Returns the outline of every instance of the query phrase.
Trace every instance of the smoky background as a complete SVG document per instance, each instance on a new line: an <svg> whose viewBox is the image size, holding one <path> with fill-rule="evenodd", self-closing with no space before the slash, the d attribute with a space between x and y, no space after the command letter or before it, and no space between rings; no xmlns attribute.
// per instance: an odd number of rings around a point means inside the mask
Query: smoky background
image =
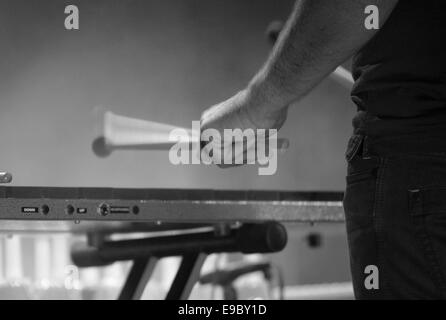
<svg viewBox="0 0 446 320"><path fill-rule="evenodd" d="M259 177L255 166L223 170L210 166L175 166L169 163L167 152L119 151L106 159L98 159L91 150L91 143L98 133L98 117L105 109L120 114L190 128L192 120L198 120L205 109L227 98L245 86L267 57L270 47L265 36L266 26L274 20L287 18L294 1L248 0L172 0L166 1L118 0L73 1L51 0L34 1L16 0L0 0L0 41L2 49L0 63L0 167L14 174L14 185L86 186L247 189L302 190L341 190L344 186L344 149L351 130L351 119L354 109L344 88L328 79L309 96L292 108L287 123L279 135L291 139L290 150L279 158L277 173L271 177ZM64 28L64 7L70 4L77 5L80 11L80 31L69 31Z"/></svg>

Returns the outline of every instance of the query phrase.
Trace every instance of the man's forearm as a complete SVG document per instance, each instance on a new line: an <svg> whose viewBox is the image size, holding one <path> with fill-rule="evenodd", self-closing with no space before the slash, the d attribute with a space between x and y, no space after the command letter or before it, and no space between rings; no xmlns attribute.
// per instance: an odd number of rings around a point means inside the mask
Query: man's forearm
<svg viewBox="0 0 446 320"><path fill-rule="evenodd" d="M301 98L310 91L327 76L342 63L363 47L375 34L379 30L367 30L364 25L365 16L364 9L369 5L377 5L379 9L381 26L386 20L399 0L298 0L290 17L270 57L265 65L249 84L248 90L256 101L263 101L258 104L272 111L285 107Z"/></svg>

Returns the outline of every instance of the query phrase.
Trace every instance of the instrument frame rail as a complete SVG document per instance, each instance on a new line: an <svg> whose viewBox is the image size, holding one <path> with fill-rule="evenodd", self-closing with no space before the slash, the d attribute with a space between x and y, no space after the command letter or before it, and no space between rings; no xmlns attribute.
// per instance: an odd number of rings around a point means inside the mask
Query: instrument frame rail
<svg viewBox="0 0 446 320"><path fill-rule="evenodd" d="M342 192L296 192L219 190L143 189L81 188L21 187L1 186L0 191L0 220L55 221L117 221L140 222L179 223L220 223L276 221L285 222L341 222L345 219L342 204Z"/></svg>

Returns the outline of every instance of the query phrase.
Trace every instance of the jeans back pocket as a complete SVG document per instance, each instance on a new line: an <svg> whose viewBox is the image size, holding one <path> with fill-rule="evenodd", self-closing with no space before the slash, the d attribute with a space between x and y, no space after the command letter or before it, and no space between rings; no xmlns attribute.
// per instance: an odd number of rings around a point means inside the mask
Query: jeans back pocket
<svg viewBox="0 0 446 320"><path fill-rule="evenodd" d="M370 227L373 225L374 204L375 202L376 184L379 165L377 159L369 159L365 160L358 157L350 161L348 165L348 173L346 177L346 191L344 197L344 207L347 223L348 231Z"/></svg>

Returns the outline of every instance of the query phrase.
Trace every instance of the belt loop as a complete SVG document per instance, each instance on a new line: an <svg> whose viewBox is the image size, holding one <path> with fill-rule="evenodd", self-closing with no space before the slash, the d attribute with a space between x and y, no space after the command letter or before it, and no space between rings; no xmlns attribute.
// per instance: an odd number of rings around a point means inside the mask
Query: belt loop
<svg viewBox="0 0 446 320"><path fill-rule="evenodd" d="M371 155L370 153L368 140L368 136L364 136L362 143L362 158L366 160L369 159L371 159Z"/></svg>
<svg viewBox="0 0 446 320"><path fill-rule="evenodd" d="M420 190L419 189L416 189L412 190L408 190L409 194L409 211L412 216L422 215L423 212L422 207Z"/></svg>
<svg viewBox="0 0 446 320"><path fill-rule="evenodd" d="M362 156L361 153L362 149L361 151L363 140L363 136L358 134L354 134L349 140L347 149L345 157L346 157L347 162L349 162L356 156Z"/></svg>

